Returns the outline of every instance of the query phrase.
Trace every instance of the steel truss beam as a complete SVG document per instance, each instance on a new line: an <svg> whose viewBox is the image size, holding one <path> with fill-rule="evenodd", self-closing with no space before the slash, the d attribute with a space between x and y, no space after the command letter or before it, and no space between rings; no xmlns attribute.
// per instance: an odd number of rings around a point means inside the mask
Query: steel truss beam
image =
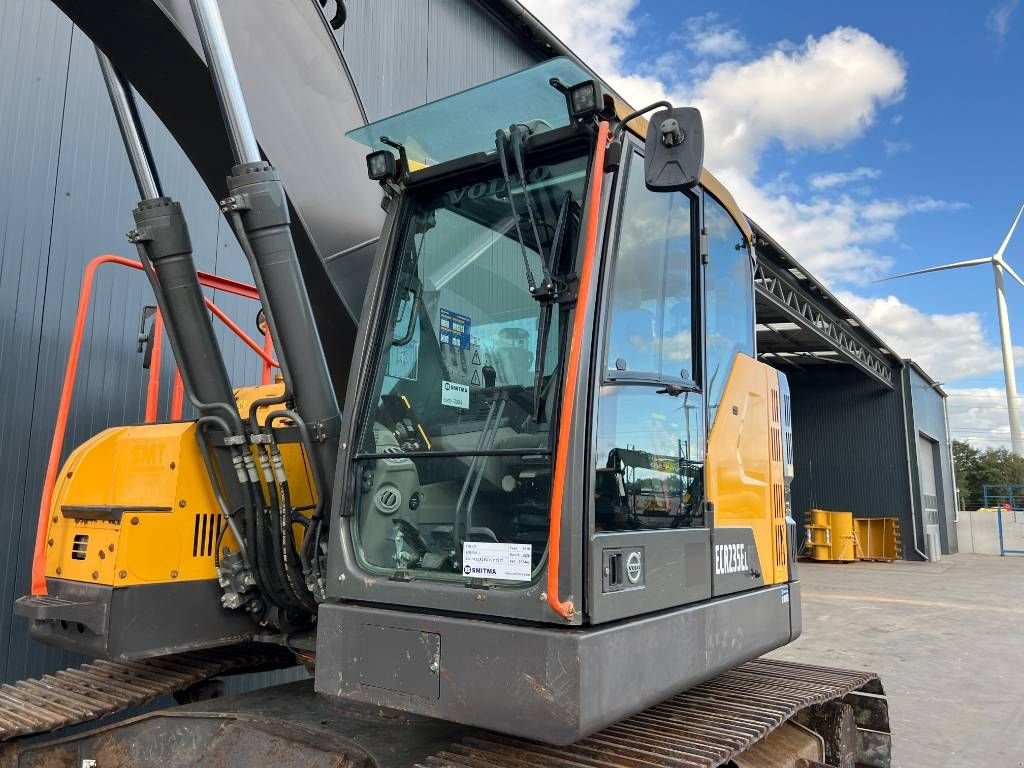
<svg viewBox="0 0 1024 768"><path fill-rule="evenodd" d="M865 344L851 332L851 326L822 307L785 268L772 262L764 250L759 250L754 279L758 296L768 301L792 322L801 328L814 334L826 345L827 349L837 353L837 358L853 365L869 376L890 389L894 388L893 366L876 350ZM805 350L793 349L799 353ZM787 360L782 355L779 360Z"/></svg>

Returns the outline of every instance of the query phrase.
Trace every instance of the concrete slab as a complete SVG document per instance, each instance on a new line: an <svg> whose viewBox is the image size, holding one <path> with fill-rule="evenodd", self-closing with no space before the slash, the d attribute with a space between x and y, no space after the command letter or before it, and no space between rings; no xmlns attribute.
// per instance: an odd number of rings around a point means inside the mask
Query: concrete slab
<svg viewBox="0 0 1024 768"><path fill-rule="evenodd" d="M777 658L874 671L880 675L888 696L894 734L894 765L900 768L977 768L995 765L1024 767L1024 557L1001 557L961 554L943 557L940 563L857 563L834 565L800 563L800 575L803 582L804 635L796 642L770 655Z"/></svg>

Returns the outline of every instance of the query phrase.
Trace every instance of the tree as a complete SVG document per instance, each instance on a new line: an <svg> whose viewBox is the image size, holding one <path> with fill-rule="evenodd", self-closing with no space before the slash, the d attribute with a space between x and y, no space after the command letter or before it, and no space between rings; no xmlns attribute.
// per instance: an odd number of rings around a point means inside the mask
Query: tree
<svg viewBox="0 0 1024 768"><path fill-rule="evenodd" d="M981 450L964 441L954 440L952 446L957 485L960 495L961 507L965 509L976 509L984 503L983 486L988 485L1004 485L1011 484L1024 485L1024 457L1019 456L1004 448L990 448ZM1024 501L1024 489L1021 489L1021 496Z"/></svg>

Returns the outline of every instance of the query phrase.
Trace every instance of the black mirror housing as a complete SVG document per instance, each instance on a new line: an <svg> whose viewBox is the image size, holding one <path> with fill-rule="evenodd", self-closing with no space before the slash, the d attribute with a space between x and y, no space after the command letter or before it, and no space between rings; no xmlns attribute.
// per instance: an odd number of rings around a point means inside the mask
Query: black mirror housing
<svg viewBox="0 0 1024 768"><path fill-rule="evenodd" d="M645 158L645 177L647 188L653 191L670 192L690 189L699 182L703 163L704 141L702 117L699 110L693 107L682 107L659 111L650 118L646 139Z"/></svg>

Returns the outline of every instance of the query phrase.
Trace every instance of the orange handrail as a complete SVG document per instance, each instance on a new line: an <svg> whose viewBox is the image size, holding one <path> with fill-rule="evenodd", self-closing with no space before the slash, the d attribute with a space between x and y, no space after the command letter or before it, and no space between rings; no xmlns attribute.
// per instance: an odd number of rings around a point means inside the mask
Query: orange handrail
<svg viewBox="0 0 1024 768"><path fill-rule="evenodd" d="M179 421L182 417L184 391L183 382L179 370L175 366L174 379L171 400L170 412L169 416L171 421Z"/></svg>
<svg viewBox="0 0 1024 768"><path fill-rule="evenodd" d="M253 340L218 307L209 299L205 299L206 305L215 316L219 319L259 356L263 359L265 365L275 367L279 367L279 363L262 347Z"/></svg>
<svg viewBox="0 0 1024 768"><path fill-rule="evenodd" d="M137 270L143 269L140 262L112 254L103 254L92 259L87 265L83 275L67 363L58 406L53 441L51 445L41 497L31 575L31 591L33 595L47 595L45 579L45 545L49 514L66 431L94 278L99 267L109 263ZM154 319L153 352L147 390L146 421L155 420L159 389L160 346L163 320L158 312ZM259 301L259 294L253 286L209 273L198 272L199 282L203 286ZM207 298L207 304L215 315L264 359L264 378L268 378L269 366L279 366L271 355L272 348L267 341L262 349ZM180 374L176 369L171 402L171 419L181 419L183 388Z"/></svg>
<svg viewBox="0 0 1024 768"><path fill-rule="evenodd" d="M273 342L268 329L264 333L264 349L265 355L261 378L261 385L269 385L271 382L271 371L272 363L268 360L273 351Z"/></svg>
<svg viewBox="0 0 1024 768"><path fill-rule="evenodd" d="M599 126L592 170L592 181L588 203L583 260L567 364L566 382L556 450L550 521L547 569L547 602L556 613L567 620L576 612L572 600L562 601L559 596L560 543L567 468L569 457L569 445L584 337L587 332L587 318L597 248L605 154L609 128L608 122L602 121Z"/></svg>
<svg viewBox="0 0 1024 768"><path fill-rule="evenodd" d="M71 402L94 275L99 266L106 263L114 263L130 267L136 266L137 262L118 256L107 254L96 258L89 262L84 273L72 335L72 339L59 402L54 434L45 475L39 514L32 571L31 590L33 595L43 595L47 594L45 580L45 543L48 519L53 490L59 465Z"/></svg>

